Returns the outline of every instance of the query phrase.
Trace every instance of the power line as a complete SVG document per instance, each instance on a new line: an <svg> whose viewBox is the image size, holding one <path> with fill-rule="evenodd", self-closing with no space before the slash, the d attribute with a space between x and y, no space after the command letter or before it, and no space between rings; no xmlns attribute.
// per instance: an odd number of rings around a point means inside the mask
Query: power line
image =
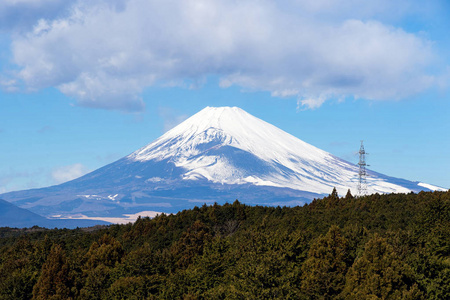
<svg viewBox="0 0 450 300"><path fill-rule="evenodd" d="M364 147L363 142L361 139L361 144L359 152L359 160L358 164L359 166L359 170L358 177L359 175L358 190L358 196L363 196L367 194L367 183L366 176L367 178L366 166L369 166L366 164L366 160L365 156L369 153L366 153Z"/></svg>

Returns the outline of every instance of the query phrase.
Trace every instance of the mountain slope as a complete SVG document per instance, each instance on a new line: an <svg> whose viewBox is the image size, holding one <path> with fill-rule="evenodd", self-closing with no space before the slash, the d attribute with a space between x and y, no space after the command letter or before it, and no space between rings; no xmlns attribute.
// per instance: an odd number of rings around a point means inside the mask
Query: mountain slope
<svg viewBox="0 0 450 300"><path fill-rule="evenodd" d="M301 204L330 193L335 186L341 195L349 189L355 194L358 180L358 167L304 142L272 125L257 118L236 107L225 107L217 108L207 107L148 145L115 162L73 181L49 188L2 194L2 198L44 215L82 216L119 216L125 213L135 213L146 211L174 212L204 203L233 201L237 198L243 202L251 204L286 205ZM368 170L368 193L403 193L440 188L387 176Z"/></svg>
<svg viewBox="0 0 450 300"><path fill-rule="evenodd" d="M37 226L41 227L54 228L56 227L61 228L69 228L84 227L93 226L99 224L109 224L101 221L81 220L71 220L53 219L49 219L45 218L26 209L20 208L9 202L0 199L0 227L10 227L21 228Z"/></svg>
<svg viewBox="0 0 450 300"><path fill-rule="evenodd" d="M207 107L154 142L128 156L129 161L139 162L168 160L177 167L181 167L184 172L181 178L188 180L205 179L216 183L237 184L248 183L269 186L284 187L321 194L328 193L334 186L343 193L349 188L355 192L358 178L356 166L304 142L272 125L257 118L236 107L230 108L211 108ZM389 182L385 176L370 171L369 188L368 193L409 192L410 188Z"/></svg>

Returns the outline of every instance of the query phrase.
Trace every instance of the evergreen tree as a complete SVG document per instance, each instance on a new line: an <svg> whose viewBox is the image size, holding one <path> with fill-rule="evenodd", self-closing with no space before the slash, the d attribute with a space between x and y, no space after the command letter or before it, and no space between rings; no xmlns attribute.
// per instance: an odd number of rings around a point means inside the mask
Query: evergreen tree
<svg viewBox="0 0 450 300"><path fill-rule="evenodd" d="M196 221L173 247L172 252L176 260L176 265L183 268L187 267L192 261L195 256L203 254L203 247L206 242L211 240L211 236L209 233L209 228L205 224L200 221ZM217 208L213 207L215 209Z"/></svg>
<svg viewBox="0 0 450 300"><path fill-rule="evenodd" d="M350 189L348 189L347 193L344 199L347 201L352 200L354 199L353 195L351 193Z"/></svg>
<svg viewBox="0 0 450 300"><path fill-rule="evenodd" d="M340 200L335 189L330 195L302 207L245 206L237 201L231 204L198 207L171 215L163 215L153 218L141 218L133 225L115 225L76 230L35 228L27 229L0 228L0 299L56 299L60 298L93 299L343 299L450 299L450 192L429 192L381 195L376 194L352 199L351 192Z"/></svg>
<svg viewBox="0 0 450 300"><path fill-rule="evenodd" d="M363 255L358 259L355 262L349 270L346 277L346 285L342 295L346 299L420 299L424 297L411 277L411 271L402 261L398 260L392 246L387 243L386 239L375 234L373 238L368 241L365 247Z"/></svg>
<svg viewBox="0 0 450 300"><path fill-rule="evenodd" d="M70 299L70 287L69 268L66 259L65 251L60 247L62 246L56 244L52 247L47 259L42 266L42 270L41 275L33 289L33 299Z"/></svg>
<svg viewBox="0 0 450 300"><path fill-rule="evenodd" d="M348 242L346 238L342 236L341 231L338 226L332 225L326 235L320 237L314 241L308 253L308 256L302 267L302 290L313 299L331 299L335 297L341 292L344 287L345 279L345 275L349 266L349 255Z"/></svg>
<svg viewBox="0 0 450 300"><path fill-rule="evenodd" d="M340 201L338 193L335 187L334 187L331 194L327 197L327 203L326 208L332 208L338 206L338 205Z"/></svg>
<svg viewBox="0 0 450 300"><path fill-rule="evenodd" d="M113 269L121 261L124 251L121 243L114 238L106 234L99 239L98 243L94 242L86 255L87 260L84 267L83 274L85 277L84 285L80 292L80 297L83 299L101 299L106 293L106 289L111 285L112 281L111 274Z"/></svg>

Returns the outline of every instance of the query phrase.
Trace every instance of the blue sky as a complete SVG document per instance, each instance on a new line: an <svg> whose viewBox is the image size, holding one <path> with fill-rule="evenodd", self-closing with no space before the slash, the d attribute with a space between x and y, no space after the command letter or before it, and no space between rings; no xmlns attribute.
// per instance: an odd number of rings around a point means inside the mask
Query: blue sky
<svg viewBox="0 0 450 300"><path fill-rule="evenodd" d="M53 185L86 173L122 157L154 140L167 130L206 106L237 106L311 144L356 164L360 140L364 140L371 169L388 175L450 187L450 133L450 38L448 34L450 5L447 1L364 1L360 0L272 1L185 1L103 0L5 0L0 8L0 192Z"/></svg>

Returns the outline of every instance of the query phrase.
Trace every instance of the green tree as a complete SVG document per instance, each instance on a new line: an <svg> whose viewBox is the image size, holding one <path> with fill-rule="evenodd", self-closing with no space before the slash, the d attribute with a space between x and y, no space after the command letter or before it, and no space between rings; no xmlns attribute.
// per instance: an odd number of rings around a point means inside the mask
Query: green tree
<svg viewBox="0 0 450 300"><path fill-rule="evenodd" d="M33 285L37 282L40 268L34 258L35 249L32 243L26 238L19 238L11 247L3 248L0 254L0 299L28 299L32 298Z"/></svg>
<svg viewBox="0 0 450 300"><path fill-rule="evenodd" d="M109 299L145 299L146 295L146 289L145 287L146 283L146 279L143 277L122 277L113 283L109 289Z"/></svg>
<svg viewBox="0 0 450 300"><path fill-rule="evenodd" d="M211 240L212 237L209 233L209 228L202 222L197 220L183 235L179 241L172 247L172 252L176 260L176 265L179 267L186 268L192 261L195 256L203 254L203 248L205 243Z"/></svg>
<svg viewBox="0 0 450 300"><path fill-rule="evenodd" d="M346 238L342 236L341 231L338 226L332 225L326 235L320 237L314 241L308 253L308 256L302 267L302 283L301 287L303 292L315 299L331 299L335 297L341 292L344 287L345 281L345 275L348 269L350 263L349 256L348 242Z"/></svg>
<svg viewBox="0 0 450 300"><path fill-rule="evenodd" d="M421 299L423 296L417 285L414 281L411 275L411 270L401 261L397 257L392 247L385 239L376 234L367 242L362 256L358 258L349 270L346 277L346 284L342 296L346 299Z"/></svg>
<svg viewBox="0 0 450 300"><path fill-rule="evenodd" d="M300 295L299 286L300 268L296 262L297 254L297 250L296 240L300 238L298 235L285 232L278 232L261 230L251 232L242 237L239 244L239 248L227 255L233 257L232 267L225 272L224 283L221 285L215 286L214 290L209 290L206 294L211 296L211 298L220 296L224 299L299 299ZM222 291L226 291L224 295Z"/></svg>
<svg viewBox="0 0 450 300"><path fill-rule="evenodd" d="M83 274L85 277L84 285L80 292L81 299L100 299L105 296L107 290L112 282L111 274L114 267L119 264L124 254L124 251L121 243L114 238L106 234L99 239L98 243L94 242L86 255L86 262L83 270Z"/></svg>
<svg viewBox="0 0 450 300"><path fill-rule="evenodd" d="M344 199L347 201L352 200L354 199L353 195L351 193L350 189L348 189L347 193Z"/></svg>
<svg viewBox="0 0 450 300"><path fill-rule="evenodd" d="M65 251L60 247L62 246L56 244L52 247L49 255L43 265L41 275L33 289L33 299L70 299L70 286L71 284L69 276L69 267L67 263Z"/></svg>
<svg viewBox="0 0 450 300"><path fill-rule="evenodd" d="M331 194L325 199L327 199L327 203L326 207L328 208L332 208L337 206L338 205L340 201L338 193L335 187L334 187Z"/></svg>
<svg viewBox="0 0 450 300"><path fill-rule="evenodd" d="M113 267L118 262L122 259L124 252L122 245L114 238L106 234L99 239L98 243L94 242L91 246L87 254L87 267L92 269L99 265L104 265L109 267Z"/></svg>

